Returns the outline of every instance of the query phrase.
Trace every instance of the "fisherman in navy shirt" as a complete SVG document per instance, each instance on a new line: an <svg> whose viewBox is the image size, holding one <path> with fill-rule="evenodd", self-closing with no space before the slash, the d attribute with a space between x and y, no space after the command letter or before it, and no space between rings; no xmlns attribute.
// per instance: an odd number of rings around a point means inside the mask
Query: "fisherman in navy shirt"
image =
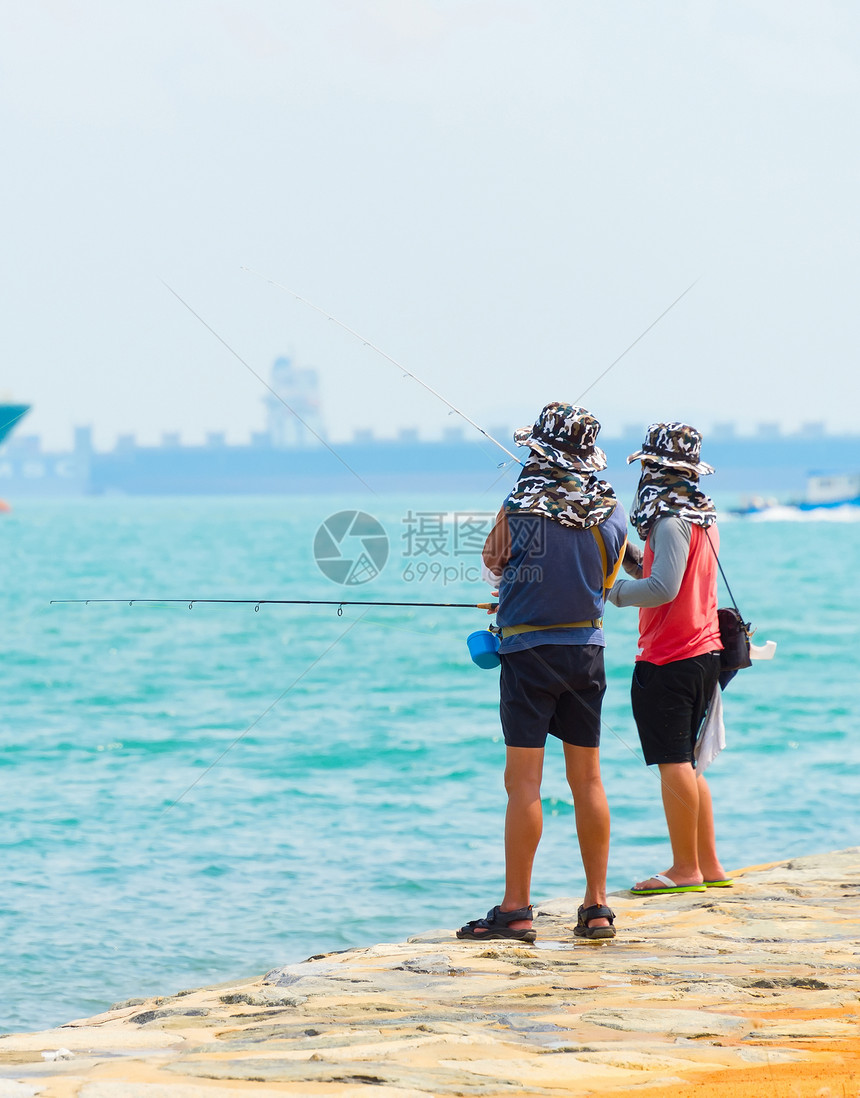
<svg viewBox="0 0 860 1098"><path fill-rule="evenodd" d="M505 826L506 883L503 900L482 919L470 921L456 933L459 938L535 940L530 893L533 862L542 832L541 783L545 744L548 734L562 740L567 778L574 800L577 833L585 876L585 892L574 933L585 938L614 938L614 914L606 904L606 879L609 845L609 812L599 766L600 713L605 688L603 614L605 597L620 567L626 544L626 516L610 485L594 475L607 466L604 452L595 445L600 423L582 407L555 402L546 405L533 426L515 432L515 441L531 450L515 487L505 501L483 550L484 576L499 592L497 621L501 634L500 716L506 747L505 785L508 799Z"/></svg>

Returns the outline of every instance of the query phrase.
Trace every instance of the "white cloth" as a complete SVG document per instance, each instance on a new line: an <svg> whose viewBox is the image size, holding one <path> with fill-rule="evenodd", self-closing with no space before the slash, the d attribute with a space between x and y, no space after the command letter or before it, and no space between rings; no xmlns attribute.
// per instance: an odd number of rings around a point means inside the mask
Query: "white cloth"
<svg viewBox="0 0 860 1098"><path fill-rule="evenodd" d="M721 687L717 684L710 702L705 722L695 745L693 754L696 761L696 772L701 775L726 745L725 730L723 718Z"/></svg>
<svg viewBox="0 0 860 1098"><path fill-rule="evenodd" d="M494 590L498 589L500 583L502 578L501 574L495 573L488 568L486 564L482 560L481 569L481 577L482 581L488 583Z"/></svg>

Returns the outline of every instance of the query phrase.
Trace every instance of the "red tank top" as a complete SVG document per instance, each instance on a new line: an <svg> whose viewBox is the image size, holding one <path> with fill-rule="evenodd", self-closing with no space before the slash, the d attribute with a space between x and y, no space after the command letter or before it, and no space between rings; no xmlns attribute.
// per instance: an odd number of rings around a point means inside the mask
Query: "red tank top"
<svg viewBox="0 0 860 1098"><path fill-rule="evenodd" d="M717 614L717 562L714 550L719 553L719 535L715 523L707 529L697 524L691 524L691 539L686 568L678 594L672 601L655 608L641 608L639 617L640 641L636 659L662 665L722 649ZM650 575L654 556L649 532L643 558L643 577ZM707 544L709 537L713 548Z"/></svg>

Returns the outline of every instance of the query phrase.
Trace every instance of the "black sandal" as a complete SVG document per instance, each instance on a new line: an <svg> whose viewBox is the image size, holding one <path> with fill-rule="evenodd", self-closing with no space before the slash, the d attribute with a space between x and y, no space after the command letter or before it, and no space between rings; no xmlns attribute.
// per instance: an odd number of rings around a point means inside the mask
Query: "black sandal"
<svg viewBox="0 0 860 1098"><path fill-rule="evenodd" d="M578 921L574 931L575 936L582 937L594 940L614 938L617 934L614 925L614 911L603 905L593 905L587 908L580 906L578 910ZM589 927L589 922L599 918L604 918L608 920L610 926Z"/></svg>
<svg viewBox="0 0 860 1098"><path fill-rule="evenodd" d="M504 939L531 942L535 941L536 933L533 928L523 929L511 929L509 924L514 921L529 920L533 919L533 908L530 904L527 908L504 912L497 906L491 909L485 918L470 921L456 932L456 938L479 941Z"/></svg>

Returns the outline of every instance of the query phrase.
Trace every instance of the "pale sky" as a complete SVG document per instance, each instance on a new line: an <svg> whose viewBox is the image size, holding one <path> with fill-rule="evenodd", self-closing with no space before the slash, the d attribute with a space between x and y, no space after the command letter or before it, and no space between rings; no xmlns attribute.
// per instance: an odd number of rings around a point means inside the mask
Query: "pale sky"
<svg viewBox="0 0 860 1098"><path fill-rule="evenodd" d="M461 421L374 352L245 267L285 284L367 337L485 426L530 423L546 400L574 400L696 278L696 286L584 399L611 435L628 424L680 418L701 426L823 420L833 430L858 430L858 208L860 204L860 6L849 0L307 0L154 0L134 5L108 0L7 0L0 8L0 114L3 148L0 272L3 322L1 394L34 405L21 431L65 449L76 425L92 424L100 449L128 431L147 443L176 430L190 443L221 429L236 443L263 426L263 387L163 286L165 280L261 375L283 353L320 372L327 430L334 440L367 426L384 435L412 426L431 436Z"/></svg>

